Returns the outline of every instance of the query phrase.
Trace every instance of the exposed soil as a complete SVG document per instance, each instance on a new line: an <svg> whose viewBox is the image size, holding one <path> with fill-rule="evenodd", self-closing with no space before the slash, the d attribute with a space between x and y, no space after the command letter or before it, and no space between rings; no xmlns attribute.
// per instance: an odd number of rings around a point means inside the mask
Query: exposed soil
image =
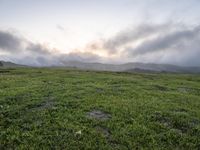
<svg viewBox="0 0 200 150"><path fill-rule="evenodd" d="M108 128L100 126L96 126L95 128L97 132L103 134L106 138L110 137L110 132Z"/></svg>
<svg viewBox="0 0 200 150"><path fill-rule="evenodd" d="M111 115L102 111L98 110L95 110L88 112L87 115L89 118L101 120L107 120L111 118Z"/></svg>

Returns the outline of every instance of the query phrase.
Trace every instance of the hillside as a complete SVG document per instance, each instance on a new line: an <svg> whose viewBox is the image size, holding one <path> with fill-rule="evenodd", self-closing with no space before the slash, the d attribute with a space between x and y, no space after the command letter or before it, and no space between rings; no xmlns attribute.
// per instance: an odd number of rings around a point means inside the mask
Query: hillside
<svg viewBox="0 0 200 150"><path fill-rule="evenodd" d="M164 72L181 73L200 73L200 67L184 67L172 65L163 64L159 64L141 63L130 63L115 65L116 64L111 64L93 63L87 63L75 61L71 61L73 62L68 62L64 63L64 66L69 67L74 67L80 69L84 69L102 71L108 71L127 72L137 72L138 70L144 72Z"/></svg>
<svg viewBox="0 0 200 150"><path fill-rule="evenodd" d="M63 62L63 65L61 66L46 66L47 68L50 67L57 68L55 67L61 68L59 67L75 68L85 70L104 71L123 72L131 72L154 73L162 72L175 73L184 73L199 74L200 72L200 67L187 67L172 65L164 64L160 64L142 63L134 63L116 64L111 64L95 63L91 63L75 61L66 61L68 62ZM10 62L0 61L0 67L12 67L10 68L17 67L29 67L25 65L21 65L14 63Z"/></svg>
<svg viewBox="0 0 200 150"><path fill-rule="evenodd" d="M0 149L66 149L73 150L82 149L121 150L144 149L161 149L165 150L176 149L199 149L200 137L200 75L194 75L170 74L161 73L157 74L139 73L105 72L86 71L73 69L43 68L18 68L14 69L8 69L0 74Z"/></svg>
<svg viewBox="0 0 200 150"><path fill-rule="evenodd" d="M24 65L16 64L11 62L1 61L0 62L0 67L6 67L10 68L19 67L27 67Z"/></svg>

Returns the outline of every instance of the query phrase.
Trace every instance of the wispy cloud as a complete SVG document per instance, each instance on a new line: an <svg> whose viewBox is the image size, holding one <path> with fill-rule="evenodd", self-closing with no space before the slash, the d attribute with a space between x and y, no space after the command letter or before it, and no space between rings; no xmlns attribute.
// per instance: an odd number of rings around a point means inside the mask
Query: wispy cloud
<svg viewBox="0 0 200 150"><path fill-rule="evenodd" d="M65 31L65 28L62 26L58 24L57 24L56 28L61 31Z"/></svg>

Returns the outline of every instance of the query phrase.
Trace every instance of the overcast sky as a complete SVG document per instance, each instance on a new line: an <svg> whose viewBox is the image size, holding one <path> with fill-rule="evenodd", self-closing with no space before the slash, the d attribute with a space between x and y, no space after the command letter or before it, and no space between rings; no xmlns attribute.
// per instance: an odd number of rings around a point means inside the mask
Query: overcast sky
<svg viewBox="0 0 200 150"><path fill-rule="evenodd" d="M12 61L17 63L33 65L61 65L65 62L74 60L92 62L117 63L134 62L157 63L163 63L190 66L200 66L200 57L200 0L0 0L0 60Z"/></svg>

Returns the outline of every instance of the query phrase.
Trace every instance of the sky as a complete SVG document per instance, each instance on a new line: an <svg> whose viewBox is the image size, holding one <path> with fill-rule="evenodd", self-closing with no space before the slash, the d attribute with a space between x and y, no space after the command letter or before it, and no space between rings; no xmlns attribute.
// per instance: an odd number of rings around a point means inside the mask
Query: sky
<svg viewBox="0 0 200 150"><path fill-rule="evenodd" d="M105 63L122 63L133 62L156 63L161 63L188 66L200 66L200 50L199 46L200 40L200 0L106 0L0 0L0 60L9 61L22 64L39 66L62 65L68 61L98 62Z"/></svg>

